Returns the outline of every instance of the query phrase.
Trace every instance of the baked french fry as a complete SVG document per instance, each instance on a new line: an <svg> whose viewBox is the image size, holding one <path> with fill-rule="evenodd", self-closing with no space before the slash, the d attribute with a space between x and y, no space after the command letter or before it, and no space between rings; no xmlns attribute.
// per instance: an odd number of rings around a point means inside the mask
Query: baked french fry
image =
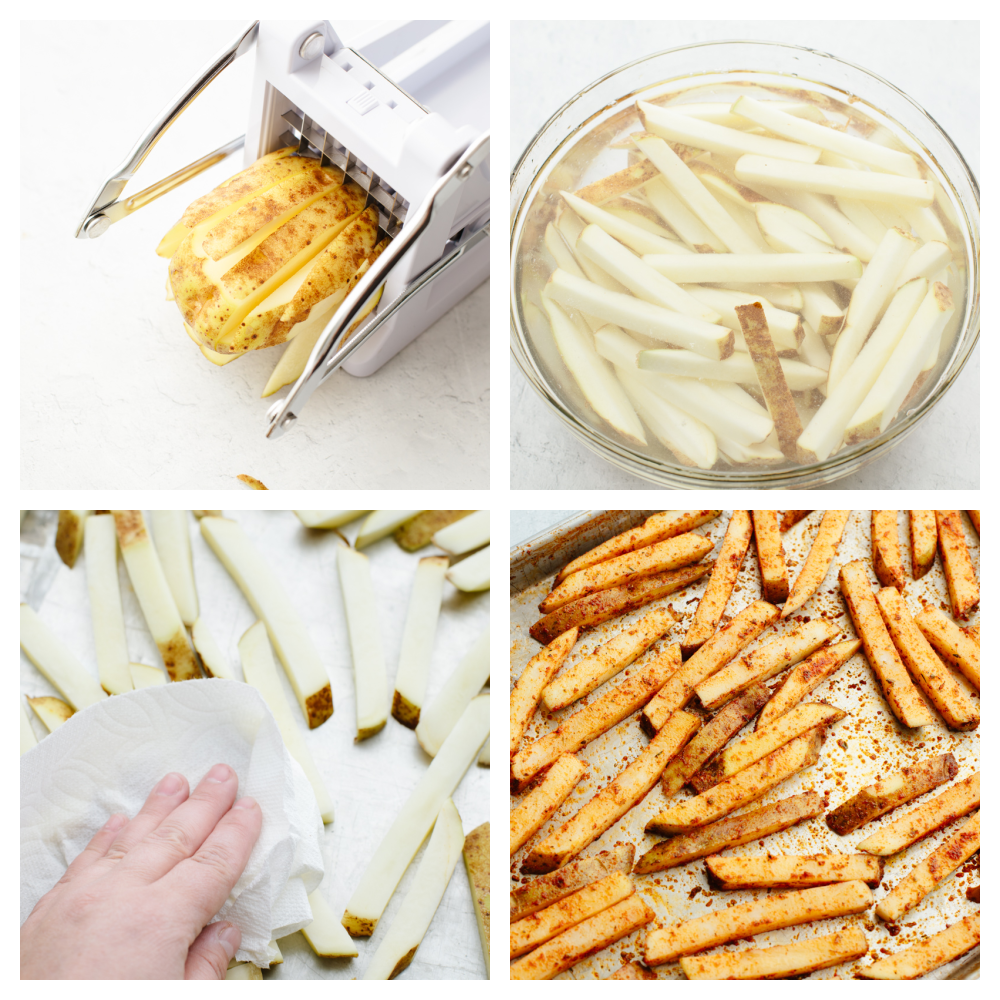
<svg viewBox="0 0 1000 1000"><path fill-rule="evenodd" d="M959 768L953 755L948 753L935 756L862 788L851 798L828 814L826 818L827 826L836 833L843 836L899 806L954 778Z"/></svg>
<svg viewBox="0 0 1000 1000"><path fill-rule="evenodd" d="M748 510L734 510L725 534L718 557L689 629L681 644L682 654L688 658L702 645L715 634L735 584L753 533L753 524Z"/></svg>
<svg viewBox="0 0 1000 1000"><path fill-rule="evenodd" d="M771 930L807 923L812 921L864 912L872 903L872 892L864 882L854 881L778 894L734 906L668 927L650 930L646 935L644 959L647 965L657 965L676 960L685 955L693 954L726 942Z"/></svg>
<svg viewBox="0 0 1000 1000"><path fill-rule="evenodd" d="M869 837L857 845L858 850L884 857L900 851L933 832L980 807L980 773L978 771L949 788L940 795L924 803L887 826L882 827Z"/></svg>
<svg viewBox="0 0 1000 1000"><path fill-rule="evenodd" d="M721 668L779 618L779 609L764 601L757 601L744 609L721 630L699 648L697 652L675 673L643 710L642 725L649 732L657 732L671 713L687 704L694 692L695 685Z"/></svg>
<svg viewBox="0 0 1000 1000"><path fill-rule="evenodd" d="M557 810L586 772L586 767L574 756L567 754L560 757L551 767L540 784L530 792L510 814L510 850L511 856L526 843Z"/></svg>
<svg viewBox="0 0 1000 1000"><path fill-rule="evenodd" d="M560 668L577 640L578 630L574 628L559 636L531 659L520 674L511 691L510 700L510 755L517 753L525 728L536 710L543 689Z"/></svg>
<svg viewBox="0 0 1000 1000"><path fill-rule="evenodd" d="M942 659L962 672L978 691L980 687L980 648L978 640L973 638L935 607L925 607L914 619L915 623Z"/></svg>
<svg viewBox="0 0 1000 1000"><path fill-rule="evenodd" d="M928 724L933 720L933 715L909 677L890 638L875 602L864 561L858 560L842 566L839 575L840 588L869 663L878 679L892 712L904 726L915 728Z"/></svg>
<svg viewBox="0 0 1000 1000"><path fill-rule="evenodd" d="M788 597L788 580L783 547L778 526L776 511L755 511L753 513L754 528L762 586L762 598L770 603L779 604L784 603Z"/></svg>
<svg viewBox="0 0 1000 1000"><path fill-rule="evenodd" d="M980 534L980 510L967 510L967 513L977 533L977 535Z"/></svg>
<svg viewBox="0 0 1000 1000"><path fill-rule="evenodd" d="M882 880L884 863L881 859L863 854L819 854L811 856L769 855L765 857L730 857L712 856L706 859L707 878L711 887L718 890L730 890L764 888L796 888L859 880L876 889Z"/></svg>
<svg viewBox="0 0 1000 1000"><path fill-rule="evenodd" d="M588 656L569 667L548 683L542 692L541 699L548 711L553 712L572 704L621 672L671 629L677 618L669 608L659 607L653 609L638 621L631 624Z"/></svg>
<svg viewBox="0 0 1000 1000"><path fill-rule="evenodd" d="M980 904L980 886L976 885L975 887L969 887L966 891L966 898L975 903Z"/></svg>
<svg viewBox="0 0 1000 1000"><path fill-rule="evenodd" d="M824 514L817 534L782 611L782 618L788 617L805 604L821 586L835 556L847 522L851 514L850 510L827 510Z"/></svg>
<svg viewBox="0 0 1000 1000"><path fill-rule="evenodd" d="M782 533L786 532L797 523L809 515L813 511L809 510L787 510L782 513L779 528Z"/></svg>
<svg viewBox="0 0 1000 1000"><path fill-rule="evenodd" d="M979 727L980 717L978 708L938 657L911 617L903 599L894 587L885 587L877 593L876 601L890 635L907 669L950 728L962 731L974 730Z"/></svg>
<svg viewBox="0 0 1000 1000"><path fill-rule="evenodd" d="M570 628L577 628L581 631L594 627L612 618L630 613L652 602L677 591L698 580L713 569L713 563L703 563L668 571L598 592L571 602L550 613L531 626L529 633L538 642L548 644Z"/></svg>
<svg viewBox="0 0 1000 1000"><path fill-rule="evenodd" d="M679 646L671 645L648 663L643 664L637 671L593 702L562 721L556 729L520 749L511 761L512 790L522 790L533 777L565 753L574 753L591 741L637 711L653 697L680 665Z"/></svg>
<svg viewBox="0 0 1000 1000"><path fill-rule="evenodd" d="M906 579L903 567L899 543L897 518L898 510L872 510L871 515L872 562L876 576L881 584L886 587L891 586L902 592Z"/></svg>
<svg viewBox="0 0 1000 1000"><path fill-rule="evenodd" d="M935 511L938 531L938 544L951 601L953 616L964 620L979 603L979 585L969 555L962 524L960 511L940 511Z"/></svg>
<svg viewBox="0 0 1000 1000"><path fill-rule="evenodd" d="M937 546L937 528L934 510L910 510L911 555L913 579L919 579L927 573L933 564Z"/></svg>
<svg viewBox="0 0 1000 1000"><path fill-rule="evenodd" d="M636 962L627 962L613 974L604 978L609 979L644 980L654 980L658 978L656 974L642 966Z"/></svg>
<svg viewBox="0 0 1000 1000"><path fill-rule="evenodd" d="M877 904L875 912L882 920L895 922L916 906L948 876L980 849L980 820L978 811L920 863Z"/></svg>
<svg viewBox="0 0 1000 1000"><path fill-rule="evenodd" d="M550 872L562 866L600 836L621 817L643 799L659 778L668 761L680 750L698 727L700 720L695 716L679 711L674 713L640 754L572 817L533 849L522 865L522 872Z"/></svg>
<svg viewBox="0 0 1000 1000"><path fill-rule="evenodd" d="M980 942L979 914L963 918L939 933L921 940L916 944L884 958L869 966L860 968L857 973L859 977L870 979L905 980L916 979L966 953Z"/></svg>

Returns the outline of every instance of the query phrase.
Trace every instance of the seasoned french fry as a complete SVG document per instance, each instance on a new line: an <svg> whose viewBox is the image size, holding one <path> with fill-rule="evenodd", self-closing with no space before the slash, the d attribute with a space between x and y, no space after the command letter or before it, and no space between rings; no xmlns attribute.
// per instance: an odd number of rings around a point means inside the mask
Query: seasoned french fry
<svg viewBox="0 0 1000 1000"><path fill-rule="evenodd" d="M817 533L806 559L782 610L782 618L788 617L804 605L821 586L835 556L847 522L851 514L851 510L827 510L824 514Z"/></svg>
<svg viewBox="0 0 1000 1000"><path fill-rule="evenodd" d="M916 906L948 876L980 849L980 820L978 811L919 864L876 905L875 913L883 920L895 922Z"/></svg>
<svg viewBox="0 0 1000 1000"><path fill-rule="evenodd" d="M953 755L948 753L936 756L904 768L899 772L862 788L851 798L828 814L826 818L827 826L836 833L843 836L899 806L954 778L957 773L958 766Z"/></svg>
<svg viewBox="0 0 1000 1000"><path fill-rule="evenodd" d="M880 684L892 712L903 725L914 728L931 723L933 715L909 677L890 638L875 602L864 561L857 560L841 567L839 575L840 587L856 630L863 643L866 656Z"/></svg>
<svg viewBox="0 0 1000 1000"><path fill-rule="evenodd" d="M980 652L979 643L937 609L932 607L926 607L913 619L930 643L944 660L961 671L978 691L980 687Z"/></svg>
<svg viewBox="0 0 1000 1000"><path fill-rule="evenodd" d="M654 980L658 978L656 974L635 962L626 962L623 966L610 976L604 978L609 979L646 980Z"/></svg>
<svg viewBox="0 0 1000 1000"><path fill-rule="evenodd" d="M966 953L980 942L980 932L979 915L964 917L941 932L859 970L857 974L862 978L873 979L904 980L916 979Z"/></svg>
<svg viewBox="0 0 1000 1000"><path fill-rule="evenodd" d="M882 859L862 854L819 854L811 856L769 855L765 857L730 857L712 856L706 859L706 867L709 884L713 889L726 890L761 888L796 888L859 880L876 889L882 880L884 865Z"/></svg>
<svg viewBox="0 0 1000 1000"><path fill-rule="evenodd" d="M859 850L881 856L887 856L900 851L938 829L978 808L980 804L980 773L978 771L949 788L944 792L879 830L857 845Z"/></svg>
<svg viewBox="0 0 1000 1000"><path fill-rule="evenodd" d="M938 531L938 544L951 601L953 616L964 620L979 603L979 585L969 555L961 520L961 511L935 511Z"/></svg>
<svg viewBox="0 0 1000 1000"><path fill-rule="evenodd" d="M906 583L899 543L897 519L898 510L872 510L871 518L872 563L877 578L884 587L894 587L901 592Z"/></svg>
<svg viewBox="0 0 1000 1000"><path fill-rule="evenodd" d="M810 514L812 510L788 510L783 512L780 523L779 528L782 533L787 532L790 528Z"/></svg>
<svg viewBox="0 0 1000 1000"><path fill-rule="evenodd" d="M762 598L774 604L784 603L788 597L788 580L776 511L762 511L754 510L753 515L755 537L762 583Z"/></svg>
<svg viewBox="0 0 1000 1000"><path fill-rule="evenodd" d="M557 810L586 772L586 767L572 755L567 754L560 757L552 766L541 783L527 795L524 799L510 814L510 850L511 856L526 843Z"/></svg>
<svg viewBox="0 0 1000 1000"><path fill-rule="evenodd" d="M937 530L935 514L934 510L910 510L911 554L913 579L918 579L925 575L932 566L937 546Z"/></svg>
<svg viewBox="0 0 1000 1000"><path fill-rule="evenodd" d="M753 534L753 527L749 510L734 510L727 528L716 563L687 633L681 644L682 654L688 658L715 633L731 594Z"/></svg>
<svg viewBox="0 0 1000 1000"><path fill-rule="evenodd" d="M978 904L980 903L980 886L977 885L973 887L969 887L966 891L966 898Z"/></svg>
<svg viewBox="0 0 1000 1000"><path fill-rule="evenodd" d="M980 510L967 510L967 513L977 533L977 535L980 534Z"/></svg>
<svg viewBox="0 0 1000 1000"><path fill-rule="evenodd" d="M530 660L519 676L511 691L510 700L510 755L515 754L523 736L524 730L534 713L544 687L560 668L577 640L578 630L573 628L558 637Z"/></svg>
<svg viewBox="0 0 1000 1000"><path fill-rule="evenodd" d="M565 823L534 848L522 865L523 872L550 872L560 867L599 837L622 816L642 800L659 778L668 761L681 749L698 727L700 720L695 716L679 711L673 714L647 746L612 782L596 795Z"/></svg>

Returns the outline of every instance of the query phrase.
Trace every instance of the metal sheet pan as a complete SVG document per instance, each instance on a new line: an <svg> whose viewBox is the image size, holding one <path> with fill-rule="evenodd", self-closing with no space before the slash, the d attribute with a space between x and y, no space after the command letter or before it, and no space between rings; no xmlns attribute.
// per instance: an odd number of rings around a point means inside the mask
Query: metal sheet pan
<svg viewBox="0 0 1000 1000"><path fill-rule="evenodd" d="M892 715L861 652L809 696L814 700L826 700L851 714L831 729L817 766L791 778L753 805L764 805L810 789L827 794L832 809L865 785L920 759L949 751L957 757L959 779L979 769L979 732L953 733L939 719L918 731L903 729ZM536 605L549 592L554 571L587 549L642 521L651 512L586 511L511 549L511 672L514 679L540 647L527 632L539 616ZM845 921L858 923L867 935L870 956L899 951L980 908L965 898L965 888L980 882L978 853L908 915L895 938L871 911ZM511 857L511 887L530 879L518 872L530 848L567 819L615 776L648 742L635 715L578 752L590 770L564 804L527 845ZM634 876L639 890L656 913L658 925L699 917L731 902L742 902L765 895L767 890L720 892L710 889L702 860L669 871ZM830 831L821 817L754 843L726 850L725 855L759 855L762 845L775 854L851 853L857 843L899 815L898 810L842 838ZM837 567L856 558L870 559L869 511L855 511L846 527L838 554L820 592L801 609L800 615L824 615L841 628L842 638L854 637L854 629L837 590ZM586 857L624 842L635 844L637 858L663 838L644 834L644 825L667 801L658 784L643 801L581 853ZM641 929L556 978L567 979L605 978L626 961L641 959L645 931ZM879 899L956 828L952 825L887 860L883 885L874 892ZM831 933L845 924L844 917L757 935L754 939L724 946L739 949L789 943ZM924 578L908 582L904 595L911 610L919 610L921 597L951 614L939 558ZM792 582L808 552L823 512L815 511L782 537ZM706 584L701 581L656 603L670 606L682 619L660 643L677 643L684 634ZM727 609L727 620L760 596L760 580L754 553L749 550ZM570 659L574 663L621 630L623 622L637 620L655 604L583 634ZM925 978L938 979L978 978L979 948ZM588 698L547 718L537 712L525 734L525 742L546 733L584 704ZM849 979L868 958L812 973L811 979ZM720 543L731 511L695 531ZM795 616L767 630L751 649L795 625ZM977 574L979 570L979 539L970 525L965 532ZM678 963L656 967L660 979L684 979ZM908 537L907 514L900 511L901 540ZM979 624L978 610L966 624ZM588 697L592 700L604 692L603 686ZM620 681L634 666L609 683Z"/></svg>
<svg viewBox="0 0 1000 1000"><path fill-rule="evenodd" d="M323 847L326 872L322 888L335 913L341 913L377 846L429 762L411 732L391 718L376 737L355 744L354 680L336 566L337 536L331 531L307 531L290 511L225 512L241 524L296 603L329 673L336 712L323 726L305 733L308 745L335 801L335 822L325 828ZM21 530L21 594L97 677L86 582L85 550L73 571L64 566L54 551L55 511L28 512ZM464 865L459 862L421 947L401 979L485 979L486 971ZM191 541L202 616L236 669L240 665L235 643L256 618L243 596L204 541L191 518ZM393 683L412 580L419 557L440 551L432 546L415 554L402 551L390 536L369 547L390 690ZM372 938L355 938L360 953L356 959L319 959L298 932L279 941L285 962L264 971L264 979L353 979L361 976L403 899L416 867L413 863L404 876ZM434 696L489 621L489 593L463 594L447 583L431 666L428 697ZM129 650L133 661L161 664L123 564L118 563ZM467 833L489 819L489 769L472 766L453 796ZM32 696L58 694L21 653L21 694ZM362 521L340 529L352 541ZM297 704L283 671L279 671L291 704ZM31 719L39 738L44 731L37 719Z"/></svg>

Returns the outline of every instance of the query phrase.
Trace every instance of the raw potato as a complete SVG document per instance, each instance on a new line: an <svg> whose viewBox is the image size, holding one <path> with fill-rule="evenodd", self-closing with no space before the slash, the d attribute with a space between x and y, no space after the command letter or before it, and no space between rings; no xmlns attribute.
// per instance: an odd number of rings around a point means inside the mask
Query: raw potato
<svg viewBox="0 0 1000 1000"><path fill-rule="evenodd" d="M821 586L837 553L838 547L851 512L850 510L827 510L824 514L817 533L809 552L782 610L782 618L788 617L805 604ZM784 525L786 521L782 518L781 531L787 530ZM805 512L785 512L789 513L807 513Z"/></svg>
<svg viewBox="0 0 1000 1000"><path fill-rule="evenodd" d="M56 550L62 560L69 568L73 568L84 543L84 523L86 516L91 512L83 510L60 510L55 543Z"/></svg>
<svg viewBox="0 0 1000 1000"><path fill-rule="evenodd" d="M95 648L101 685L110 694L120 694L133 689L120 591L117 560L118 546L114 518L109 514L87 516L84 527L87 552L86 565L87 581Z"/></svg>
<svg viewBox="0 0 1000 1000"><path fill-rule="evenodd" d="M547 822L567 797L586 772L586 767L575 757L570 754L563 754L549 769L541 783L534 788L510 814L510 855L514 854Z"/></svg>
<svg viewBox="0 0 1000 1000"><path fill-rule="evenodd" d="M787 600L789 592L787 571L776 511L762 511L754 510L753 514L754 530L762 583L762 599L773 604L781 604Z"/></svg>
<svg viewBox="0 0 1000 1000"><path fill-rule="evenodd" d="M320 889L315 889L308 897L314 920L301 931L315 954L321 957L331 958L340 957L357 957L358 951L347 931L337 919L333 910Z"/></svg>
<svg viewBox="0 0 1000 1000"><path fill-rule="evenodd" d="M979 585L969 555L962 524L960 511L935 510L938 532L938 543L954 616L964 620L979 603Z"/></svg>
<svg viewBox="0 0 1000 1000"><path fill-rule="evenodd" d="M486 822L473 830L465 838L463 849L463 858L475 910L478 929L486 966L487 978L490 979L490 823Z"/></svg>
<svg viewBox="0 0 1000 1000"><path fill-rule="evenodd" d="M208 677L238 680L227 656L223 654L215 639L204 620L199 617L194 623L191 631L192 641L205 673Z"/></svg>
<svg viewBox="0 0 1000 1000"><path fill-rule="evenodd" d="M423 512L418 510L402 511L374 510L369 515L364 522L355 541L355 548L361 549L391 534L408 521Z"/></svg>
<svg viewBox="0 0 1000 1000"><path fill-rule="evenodd" d="M905 572L903 568L898 533L897 518L898 510L872 510L871 515L872 557L873 567L877 578L884 587L894 587L901 593L906 583Z"/></svg>
<svg viewBox="0 0 1000 1000"><path fill-rule="evenodd" d="M433 543L453 556L473 551L490 542L490 510L478 510L435 533L432 538Z"/></svg>
<svg viewBox="0 0 1000 1000"><path fill-rule="evenodd" d="M225 975L225 980L263 980L261 969L252 963L244 962L231 964Z"/></svg>
<svg viewBox="0 0 1000 1000"><path fill-rule="evenodd" d="M74 709L59 698L47 696L26 699L28 703L49 732L53 732L67 721L74 713Z"/></svg>
<svg viewBox="0 0 1000 1000"><path fill-rule="evenodd" d="M239 474L236 478L252 489L257 490L269 490L259 479L246 474Z"/></svg>
<svg viewBox="0 0 1000 1000"><path fill-rule="evenodd" d="M37 745L37 738L32 728L23 704L20 707L20 754L22 755Z"/></svg>
<svg viewBox="0 0 1000 1000"><path fill-rule="evenodd" d="M978 639L968 635L939 610L932 607L926 607L913 619L930 643L944 660L961 671L978 691L980 687L980 649Z"/></svg>
<svg viewBox="0 0 1000 1000"><path fill-rule="evenodd" d="M446 527L475 513L471 510L425 510L395 530L394 537L400 547L409 552L417 551L431 543L435 534Z"/></svg>
<svg viewBox="0 0 1000 1000"><path fill-rule="evenodd" d="M298 511L293 511L305 527L313 529L333 529L349 523L369 512L364 510L307 511ZM217 515L220 512L205 512Z"/></svg>
<svg viewBox="0 0 1000 1000"><path fill-rule="evenodd" d="M524 668L511 689L510 702L510 756L514 755L519 748L525 729L535 712L544 687L561 667L577 640L578 630L574 627L558 637L532 658Z"/></svg>
<svg viewBox="0 0 1000 1000"><path fill-rule="evenodd" d="M446 578L459 590L466 592L475 592L490 589L490 547L486 546L472 555L453 565L446 573Z"/></svg>
<svg viewBox="0 0 1000 1000"><path fill-rule="evenodd" d="M945 930L896 953L858 970L858 976L869 979L909 980L917 978L957 958L980 943L979 914L965 917L951 925Z"/></svg>
<svg viewBox="0 0 1000 1000"><path fill-rule="evenodd" d="M137 690L142 688L162 685L169 682L165 672L158 667L139 663L129 663L129 670L133 688Z"/></svg>
<svg viewBox="0 0 1000 1000"><path fill-rule="evenodd" d="M729 857L713 856L706 860L708 882L713 889L728 890L763 888L790 888L811 886L858 880L865 882L872 888L877 888L882 879L884 864L880 859L861 854L818 854L813 856L801 856Z"/></svg>
<svg viewBox="0 0 1000 1000"><path fill-rule="evenodd" d="M199 605L194 575L187 515L187 511L169 510L154 510L150 512L154 542L163 570L183 623L187 626L193 626L199 615Z"/></svg>
<svg viewBox="0 0 1000 1000"><path fill-rule="evenodd" d="M919 579L929 571L933 564L937 546L937 528L934 510L910 510L911 552L913 579Z"/></svg>

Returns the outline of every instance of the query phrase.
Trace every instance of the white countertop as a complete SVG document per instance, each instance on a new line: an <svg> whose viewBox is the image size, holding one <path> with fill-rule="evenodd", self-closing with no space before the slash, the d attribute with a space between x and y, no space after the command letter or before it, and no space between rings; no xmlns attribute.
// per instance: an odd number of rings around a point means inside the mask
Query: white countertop
<svg viewBox="0 0 1000 1000"><path fill-rule="evenodd" d="M244 488L235 475L247 472L272 488L489 488L489 282L482 285L373 376L362 379L338 371L311 399L294 430L272 443L265 438L267 401L259 396L281 350L258 351L221 369L206 362L184 332L175 303L165 301L166 263L154 249L190 202L242 168L242 151L117 224L96 241L73 239L82 214L104 179L125 157L151 120L246 22L43 22L21 24L21 85L25 103L21 117L21 488ZM133 194L245 131L253 57L251 53L223 72L169 131L125 191Z"/></svg>
<svg viewBox="0 0 1000 1000"><path fill-rule="evenodd" d="M701 41L731 39L764 39L813 47L876 72L918 101L951 137L979 177L979 23L974 21L913 21L873 22L838 21L752 21L552 22L538 21L511 23L511 167L535 133L558 108L589 82L642 55ZM836 489L979 488L979 346L950 391L905 441L870 466L836 483ZM513 489L570 489L651 488L648 482L614 467L587 449L545 405L510 358L511 461L510 482Z"/></svg>

